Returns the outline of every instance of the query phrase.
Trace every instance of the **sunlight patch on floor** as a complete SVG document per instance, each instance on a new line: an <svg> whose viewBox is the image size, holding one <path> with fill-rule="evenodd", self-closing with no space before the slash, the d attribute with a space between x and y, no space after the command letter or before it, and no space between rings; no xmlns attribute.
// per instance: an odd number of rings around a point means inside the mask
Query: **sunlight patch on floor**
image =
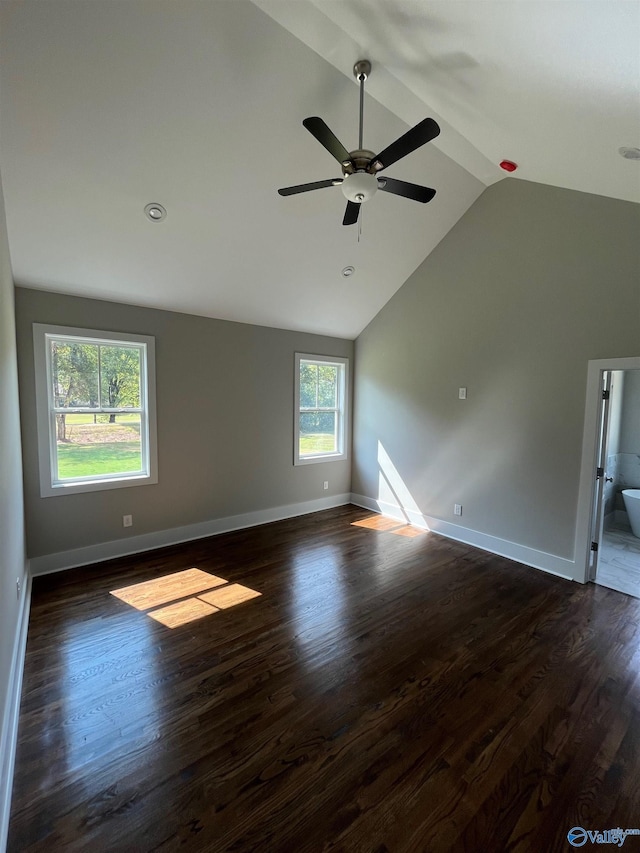
<svg viewBox="0 0 640 853"><path fill-rule="evenodd" d="M192 568L187 570L181 571L112 591L111 594L139 610L145 610L228 583L225 579L217 577L196 568Z"/></svg>
<svg viewBox="0 0 640 853"><path fill-rule="evenodd" d="M413 538L425 535L429 533L428 530L411 525L402 525L401 527L388 531L395 535L402 536L406 538Z"/></svg>
<svg viewBox="0 0 640 853"><path fill-rule="evenodd" d="M376 514L361 520L350 523L354 526L390 533L408 538L412 538L427 534L429 531L397 520Z"/></svg>
<svg viewBox="0 0 640 853"><path fill-rule="evenodd" d="M239 584L231 584L222 588L208 593L204 593L199 596L201 600L213 605L218 609L226 609L261 595L259 592Z"/></svg>
<svg viewBox="0 0 640 853"><path fill-rule="evenodd" d="M399 522L398 520L382 516L376 514L356 522L352 522L352 526L362 527L375 530L388 531L392 530L404 525L404 522Z"/></svg>
<svg viewBox="0 0 640 853"><path fill-rule="evenodd" d="M112 591L111 595L140 611L145 611L149 617L169 628L174 628L202 618L260 596L260 592L236 583L229 583L227 580L195 568L181 571Z"/></svg>
<svg viewBox="0 0 640 853"><path fill-rule="evenodd" d="M217 609L202 601L198 598L190 598L149 612L148 615L154 620L159 622L169 628L174 628L213 614Z"/></svg>

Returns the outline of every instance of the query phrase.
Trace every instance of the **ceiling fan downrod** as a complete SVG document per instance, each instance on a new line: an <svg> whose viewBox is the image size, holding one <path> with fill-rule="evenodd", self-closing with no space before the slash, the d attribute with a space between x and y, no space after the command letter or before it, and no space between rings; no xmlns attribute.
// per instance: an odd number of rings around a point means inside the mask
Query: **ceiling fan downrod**
<svg viewBox="0 0 640 853"><path fill-rule="evenodd" d="M360 86L360 99L359 122L359 149L363 149L363 127L364 105L364 86L367 79L371 72L371 62L365 59L355 63L353 70L354 75Z"/></svg>
<svg viewBox="0 0 640 853"><path fill-rule="evenodd" d="M359 205L368 200L374 195L378 188L378 183L375 177L368 172L368 167L375 154L363 148L364 100L364 89L366 81L371 72L371 64L369 60L363 59L354 64L353 73L360 86L359 125L359 136L358 149L349 153L349 160L342 164L343 173L342 192L349 203ZM352 209L352 213L358 212Z"/></svg>

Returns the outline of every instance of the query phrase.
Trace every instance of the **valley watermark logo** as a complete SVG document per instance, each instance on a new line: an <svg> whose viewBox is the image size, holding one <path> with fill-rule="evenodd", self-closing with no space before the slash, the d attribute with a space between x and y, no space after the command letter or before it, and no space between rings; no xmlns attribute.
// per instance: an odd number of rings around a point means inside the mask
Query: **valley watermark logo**
<svg viewBox="0 0 640 853"><path fill-rule="evenodd" d="M632 835L640 836L640 828L625 829L617 828L606 830L587 830L581 827L577 826L569 830L567 834L567 838L570 844L575 847L582 847L588 842L595 844L614 844L621 848L627 836Z"/></svg>

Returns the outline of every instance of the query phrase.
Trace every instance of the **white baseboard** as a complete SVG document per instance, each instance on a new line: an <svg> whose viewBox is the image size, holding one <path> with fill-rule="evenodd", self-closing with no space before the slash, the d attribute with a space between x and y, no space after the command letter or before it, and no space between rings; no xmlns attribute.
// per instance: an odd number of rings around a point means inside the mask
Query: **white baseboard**
<svg viewBox="0 0 640 853"><path fill-rule="evenodd" d="M10 672L6 704L1 723L0 752L0 851L5 851L7 842L18 728L22 684L31 597L31 580L28 564L19 609L19 614Z"/></svg>
<svg viewBox="0 0 640 853"><path fill-rule="evenodd" d="M165 546L178 544L210 536L315 512L350 503L350 494L341 494L335 496L231 516L204 522L116 540L58 553L30 558L31 576L38 576L143 552Z"/></svg>
<svg viewBox="0 0 640 853"><path fill-rule="evenodd" d="M576 566L574 561L467 528L411 510L406 510L398 505L390 504L361 495L351 493L351 503L381 514L439 534L451 539L474 546L568 580L575 580Z"/></svg>

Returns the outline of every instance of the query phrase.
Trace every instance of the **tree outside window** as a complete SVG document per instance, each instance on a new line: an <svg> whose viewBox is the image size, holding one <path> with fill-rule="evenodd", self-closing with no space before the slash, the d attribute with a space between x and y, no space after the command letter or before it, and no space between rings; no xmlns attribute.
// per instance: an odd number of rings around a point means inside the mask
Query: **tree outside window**
<svg viewBox="0 0 640 853"><path fill-rule="evenodd" d="M41 450L41 494L54 494L59 487L84 486L75 490L86 491L89 483L97 483L99 488L113 487L114 483L130 480L155 482L157 478L150 470L149 349L153 350L153 338L135 339L132 335L114 334L115 339L90 337L88 333L66 334L56 332L76 331L34 325L34 344L36 348L39 431L39 446ZM48 421L48 443L42 434ZM43 458L47 447L49 460Z"/></svg>

